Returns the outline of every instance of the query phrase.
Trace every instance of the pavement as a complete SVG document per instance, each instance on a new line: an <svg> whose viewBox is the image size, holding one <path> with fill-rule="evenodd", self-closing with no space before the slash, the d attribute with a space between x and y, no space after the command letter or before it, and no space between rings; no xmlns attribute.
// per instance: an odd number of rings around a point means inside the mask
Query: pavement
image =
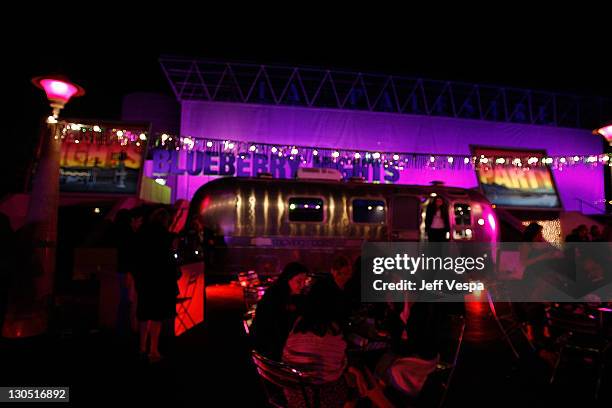
<svg viewBox="0 0 612 408"><path fill-rule="evenodd" d="M138 358L136 337L123 338L108 332L90 332L65 336L53 336L15 341L1 340L0 345L0 386L70 386L70 406L116 406L265 407L265 397L249 355L249 343L242 326L244 307L241 287L221 284L207 287L206 321L175 339L163 342L166 357L161 363L151 364ZM612 406L612 380L608 371L604 380L600 402L593 401L594 369L587 363L568 364L560 373L558 382L552 386L548 384L550 366L537 356L526 353L517 361L499 336L491 336L491 324L487 322L485 309L482 321L471 324L475 329L467 337L447 400L446 406L454 407L543 406ZM35 406L68 406L64 404L39 403ZM433 405L436 395L429 395L425 403Z"/></svg>

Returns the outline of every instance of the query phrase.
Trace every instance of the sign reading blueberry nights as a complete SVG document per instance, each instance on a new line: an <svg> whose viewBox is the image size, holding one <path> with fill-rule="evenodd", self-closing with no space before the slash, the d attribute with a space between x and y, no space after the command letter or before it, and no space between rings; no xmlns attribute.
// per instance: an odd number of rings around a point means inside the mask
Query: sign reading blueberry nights
<svg viewBox="0 0 612 408"><path fill-rule="evenodd" d="M269 173L276 178L295 178L299 167L336 168L342 173L344 178L357 177L362 177L369 182L395 183L399 181L400 175L399 170L392 166L385 167L383 162L354 160L349 164L334 161L329 157L312 157L307 160L299 156L293 157L281 157L274 154L244 153L237 155L232 153L192 151L188 152L158 149L152 151L153 163L153 174L160 176L173 175L182 175L197 176L204 175L250 177L254 177L262 173Z"/></svg>

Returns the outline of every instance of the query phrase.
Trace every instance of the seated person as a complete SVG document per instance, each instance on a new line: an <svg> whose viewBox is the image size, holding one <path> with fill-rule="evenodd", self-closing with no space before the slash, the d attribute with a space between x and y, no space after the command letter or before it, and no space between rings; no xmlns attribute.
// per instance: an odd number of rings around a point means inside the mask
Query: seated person
<svg viewBox="0 0 612 408"><path fill-rule="evenodd" d="M386 325L391 336L391 346L394 354L405 356L413 356L428 360L436 359L439 352L442 322L452 313L456 312L457 304L453 303L407 302L408 310L405 310L405 303L395 303L390 305L390 311L388 315Z"/></svg>
<svg viewBox="0 0 612 408"><path fill-rule="evenodd" d="M283 271L274 283L265 293L257 305L252 330L255 350L273 360L280 361L284 344L298 315L301 293L304 288L308 271L306 267L299 263L293 262L286 265Z"/></svg>
<svg viewBox="0 0 612 408"><path fill-rule="evenodd" d="M347 393L347 386L343 377L347 365L346 348L346 343L343 337L338 315L334 306L336 290L329 280L325 279L315 283L306 297L302 315L298 318L288 338L283 351L282 361L303 372L311 383L316 385L321 407L343 406ZM285 393L290 406L301 406L303 402L302 392L286 389ZM314 391L310 389L311 398Z"/></svg>
<svg viewBox="0 0 612 408"><path fill-rule="evenodd" d="M358 256L353 263L352 272L350 277L344 286L345 297L349 308L353 311L360 308L362 306L361 297L361 275L361 256Z"/></svg>
<svg viewBox="0 0 612 408"><path fill-rule="evenodd" d="M348 258L342 255L338 255L333 259L331 269L331 274L334 281L336 285L340 290L344 290L346 285L352 277L353 271L350 262Z"/></svg>
<svg viewBox="0 0 612 408"><path fill-rule="evenodd" d="M343 255L336 255L332 262L330 274L331 278L331 284L336 293L335 296L336 306L334 307L340 311L338 316L340 324L344 326L349 317L354 300L353 298L356 290L358 291L360 287L355 287L358 282L353 281L353 268L348 258Z"/></svg>
<svg viewBox="0 0 612 408"><path fill-rule="evenodd" d="M391 350L381 358L376 368L377 375L388 385L397 392L410 397L416 397L420 392L429 374L435 370L442 344L444 323L450 314L461 313L464 304L452 303L404 302L406 303L394 303L389 305L385 324L391 335Z"/></svg>

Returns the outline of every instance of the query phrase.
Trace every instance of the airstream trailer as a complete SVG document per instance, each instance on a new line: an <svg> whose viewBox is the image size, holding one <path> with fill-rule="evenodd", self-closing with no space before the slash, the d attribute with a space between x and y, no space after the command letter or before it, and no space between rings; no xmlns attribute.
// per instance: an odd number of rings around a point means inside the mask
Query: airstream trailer
<svg viewBox="0 0 612 408"><path fill-rule="evenodd" d="M358 256L363 241L417 241L426 239L424 218L427 206L434 197L441 197L447 205L451 231L449 239L491 242L497 239L496 217L490 203L477 191L439 185L421 186L364 183L360 180L343 181L326 173L310 172L295 179L274 179L270 177L244 178L229 177L216 179L202 186L193 197L190 208L189 220L198 216L213 244L208 246L207 275L235 275L240 272L254 270L261 276L277 274L287 262L296 260L305 263L312 272L328 271L334 254L341 253L350 257Z"/></svg>

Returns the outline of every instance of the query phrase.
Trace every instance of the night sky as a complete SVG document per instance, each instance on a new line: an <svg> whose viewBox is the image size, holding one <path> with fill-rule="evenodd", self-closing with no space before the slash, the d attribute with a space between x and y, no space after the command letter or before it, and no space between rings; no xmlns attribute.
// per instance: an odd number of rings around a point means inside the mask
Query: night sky
<svg viewBox="0 0 612 408"><path fill-rule="evenodd" d="M169 18L173 23L156 24L146 19L97 22L90 26L87 19L63 32L52 47L47 32L28 33L28 40L5 46L8 88L14 99L5 113L8 124L5 136L12 148L2 161L2 181L0 196L7 191L19 191L22 187L21 180L31 158L41 120L49 114L48 106L43 93L32 86L29 80L34 76L47 73L62 73L86 88L87 95L70 102L61 114L65 117L120 119L122 95L136 91L172 92L157 61L160 54L186 55L233 61L292 64L394 74L435 79L486 83L589 95L612 96L611 58L604 56L612 50L612 29L595 24L578 25L571 21L555 20L552 28L535 18L502 22L478 17L471 21L435 19L432 23L413 25L419 18L411 13L402 24L387 24L382 20L375 24L357 19L335 15L327 21L300 23L292 18L278 19L273 23L253 18L248 21L230 19L228 15L218 16L215 27L209 25L216 16L208 16L197 24ZM4 34L4 40L11 40L10 34Z"/></svg>

